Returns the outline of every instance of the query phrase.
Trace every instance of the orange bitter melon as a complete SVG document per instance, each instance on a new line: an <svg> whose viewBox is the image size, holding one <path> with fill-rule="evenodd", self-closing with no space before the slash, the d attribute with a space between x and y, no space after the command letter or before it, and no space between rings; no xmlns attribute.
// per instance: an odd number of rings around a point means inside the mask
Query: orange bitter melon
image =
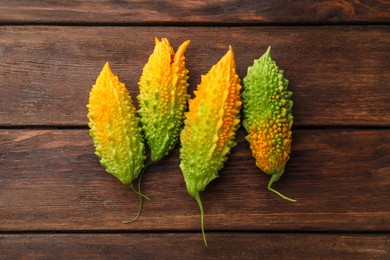
<svg viewBox="0 0 390 260"><path fill-rule="evenodd" d="M155 162L161 159L169 153L179 141L179 136L184 120L184 112L187 107L187 101L189 96L187 92L188 82L188 71L185 66L185 58L184 54L190 42L189 40L185 41L178 49L176 54L168 41L165 37L160 42L156 37L154 50L144 68L139 83L139 87L140 93L137 98L141 109L137 110L141 117L141 121L146 139L151 151L151 162Z"/></svg>
<svg viewBox="0 0 390 260"><path fill-rule="evenodd" d="M114 176L122 183L131 187L135 191L132 185L132 181L138 177L144 166L144 160L146 159L143 139L139 125L139 120L136 115L136 110L134 106L130 95L124 84L119 81L118 77L113 74L108 63L106 63L92 88L89 98L88 111L90 134L94 143L96 156L100 157L100 162L106 169L106 171Z"/></svg>
<svg viewBox="0 0 390 260"><path fill-rule="evenodd" d="M202 232L205 244L207 244L204 232L204 214L199 192L204 190L209 183L218 176L218 171L223 167L231 148L236 145L235 139L235 133L239 126L239 112L242 104L240 98L240 80L236 72L233 49L230 47L228 51L217 64L213 66L209 72L201 78L201 82L194 93L195 97L189 100L189 111L185 113L184 128L180 135L181 144L180 155L181 162L180 167L182 171L188 192L197 202L200 208L201 214L201 224Z"/></svg>
<svg viewBox="0 0 390 260"><path fill-rule="evenodd" d="M292 110L293 102L291 99L292 92L288 90L288 80L284 77L284 73L276 64L270 55L270 46L265 54L257 60L255 60L253 66L248 68L247 75L243 78L244 88L242 95L243 99L244 117L243 124L249 135L245 138L249 141L253 156L256 160L256 165L265 173L272 176L268 184L268 189L276 193L287 200L294 201L271 188L272 184L278 180L284 172L286 164L290 157L292 138L292 133L291 129L293 122Z"/></svg>

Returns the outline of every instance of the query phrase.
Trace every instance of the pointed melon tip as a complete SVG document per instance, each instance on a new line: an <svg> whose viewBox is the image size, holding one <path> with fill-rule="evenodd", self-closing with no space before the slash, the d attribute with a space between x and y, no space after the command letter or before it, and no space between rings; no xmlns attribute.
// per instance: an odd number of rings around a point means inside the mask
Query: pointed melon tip
<svg viewBox="0 0 390 260"><path fill-rule="evenodd" d="M271 58L271 46L268 46L267 50L266 51L263 55L263 57L267 58Z"/></svg>

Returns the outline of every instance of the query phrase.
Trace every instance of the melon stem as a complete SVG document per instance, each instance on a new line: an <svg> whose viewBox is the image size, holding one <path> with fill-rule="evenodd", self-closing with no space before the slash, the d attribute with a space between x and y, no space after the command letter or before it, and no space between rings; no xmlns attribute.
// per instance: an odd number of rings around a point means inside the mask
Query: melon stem
<svg viewBox="0 0 390 260"><path fill-rule="evenodd" d="M204 230L204 211L202 203L198 192L194 197L196 200L199 206L201 215L201 227L204 243L207 248L207 242Z"/></svg>
<svg viewBox="0 0 390 260"><path fill-rule="evenodd" d="M121 223L125 224L129 224L134 222L137 220L141 213L143 205L143 198L150 200L150 198L146 195L144 195L141 191L141 180L144 173L146 169L150 164L150 162L146 164L138 178L138 191L135 189L132 183L130 184L130 188L131 188L133 192L139 195L139 206L138 211L136 215L133 219L124 221Z"/></svg>
<svg viewBox="0 0 390 260"><path fill-rule="evenodd" d="M279 179L280 175L278 174L272 174L272 176L268 184L268 190L275 193L284 199L292 202L296 202L298 200L292 199L286 196L275 190L271 187L273 183L277 181Z"/></svg>

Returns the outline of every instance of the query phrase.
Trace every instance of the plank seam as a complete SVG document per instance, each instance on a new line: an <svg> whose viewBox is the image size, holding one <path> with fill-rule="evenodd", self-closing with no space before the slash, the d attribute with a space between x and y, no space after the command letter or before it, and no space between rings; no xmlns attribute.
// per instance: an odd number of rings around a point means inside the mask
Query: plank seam
<svg viewBox="0 0 390 260"><path fill-rule="evenodd" d="M180 234L187 233L192 234L197 234L201 231L197 230L152 230L146 229L148 230L8 230L0 231L0 235L9 235L32 234L41 235L62 234L127 234L161 234L176 233ZM228 233L267 234L324 234L328 235L332 234L334 235L353 234L357 235L370 234L379 234L390 235L390 230L367 231L357 230L342 231L332 230L325 230L327 231L319 230L304 231L296 230L240 230L242 229L234 230L229 230L216 229L212 230L208 230L206 233L213 234L221 233L219 234Z"/></svg>
<svg viewBox="0 0 390 260"><path fill-rule="evenodd" d="M211 22L143 22L135 23L117 22L119 23L111 22L98 22L92 23L84 22L41 22L43 21L35 22L0 22L0 26L62 26L85 27L155 27L255 27L259 26L266 27L285 27L289 26L294 27L308 27L331 26L377 26L390 25L390 21L370 22L363 21L361 22L306 22L296 23L292 22L290 23L286 22L274 23L263 23L259 22L237 23Z"/></svg>
<svg viewBox="0 0 390 260"><path fill-rule="evenodd" d="M376 125L371 125L297 125L292 127L292 130L390 130L390 125ZM52 131L61 130L89 130L89 127L86 125L5 125L1 126L0 124L0 130L54 130Z"/></svg>

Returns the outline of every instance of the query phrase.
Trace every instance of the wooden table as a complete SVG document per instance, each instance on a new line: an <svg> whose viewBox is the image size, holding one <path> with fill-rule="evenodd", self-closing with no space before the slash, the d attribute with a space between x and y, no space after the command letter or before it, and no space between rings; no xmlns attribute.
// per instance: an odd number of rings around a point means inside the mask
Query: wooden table
<svg viewBox="0 0 390 260"><path fill-rule="evenodd" d="M309 258L313 259L390 258L390 32L390 6L388 1L234 1L230 0L210 1L107 1L8 1L0 0L0 259L60 258L175 259L209 258L264 259ZM138 222L128 225L121 223L137 212L138 198L131 190L106 173L95 155L87 125L86 108L89 92L105 62L110 61L113 70L126 85L134 99L138 92L137 83L143 67L154 47L154 37L167 37L176 49L183 40L192 40L186 54L190 77L190 94L196 87L202 74L206 73L232 45L236 54L237 70L241 78L245 76L247 67L271 45L273 57L289 79L294 101L294 121L292 154L284 176L274 187L299 201L291 204L266 190L267 177L254 164L243 128L238 129L237 144L217 179L201 194L205 209L205 225L209 246L204 246L200 231L199 209L196 203L187 193L179 166L178 147L160 163L150 166L143 179L143 191L153 199L146 202Z"/></svg>

